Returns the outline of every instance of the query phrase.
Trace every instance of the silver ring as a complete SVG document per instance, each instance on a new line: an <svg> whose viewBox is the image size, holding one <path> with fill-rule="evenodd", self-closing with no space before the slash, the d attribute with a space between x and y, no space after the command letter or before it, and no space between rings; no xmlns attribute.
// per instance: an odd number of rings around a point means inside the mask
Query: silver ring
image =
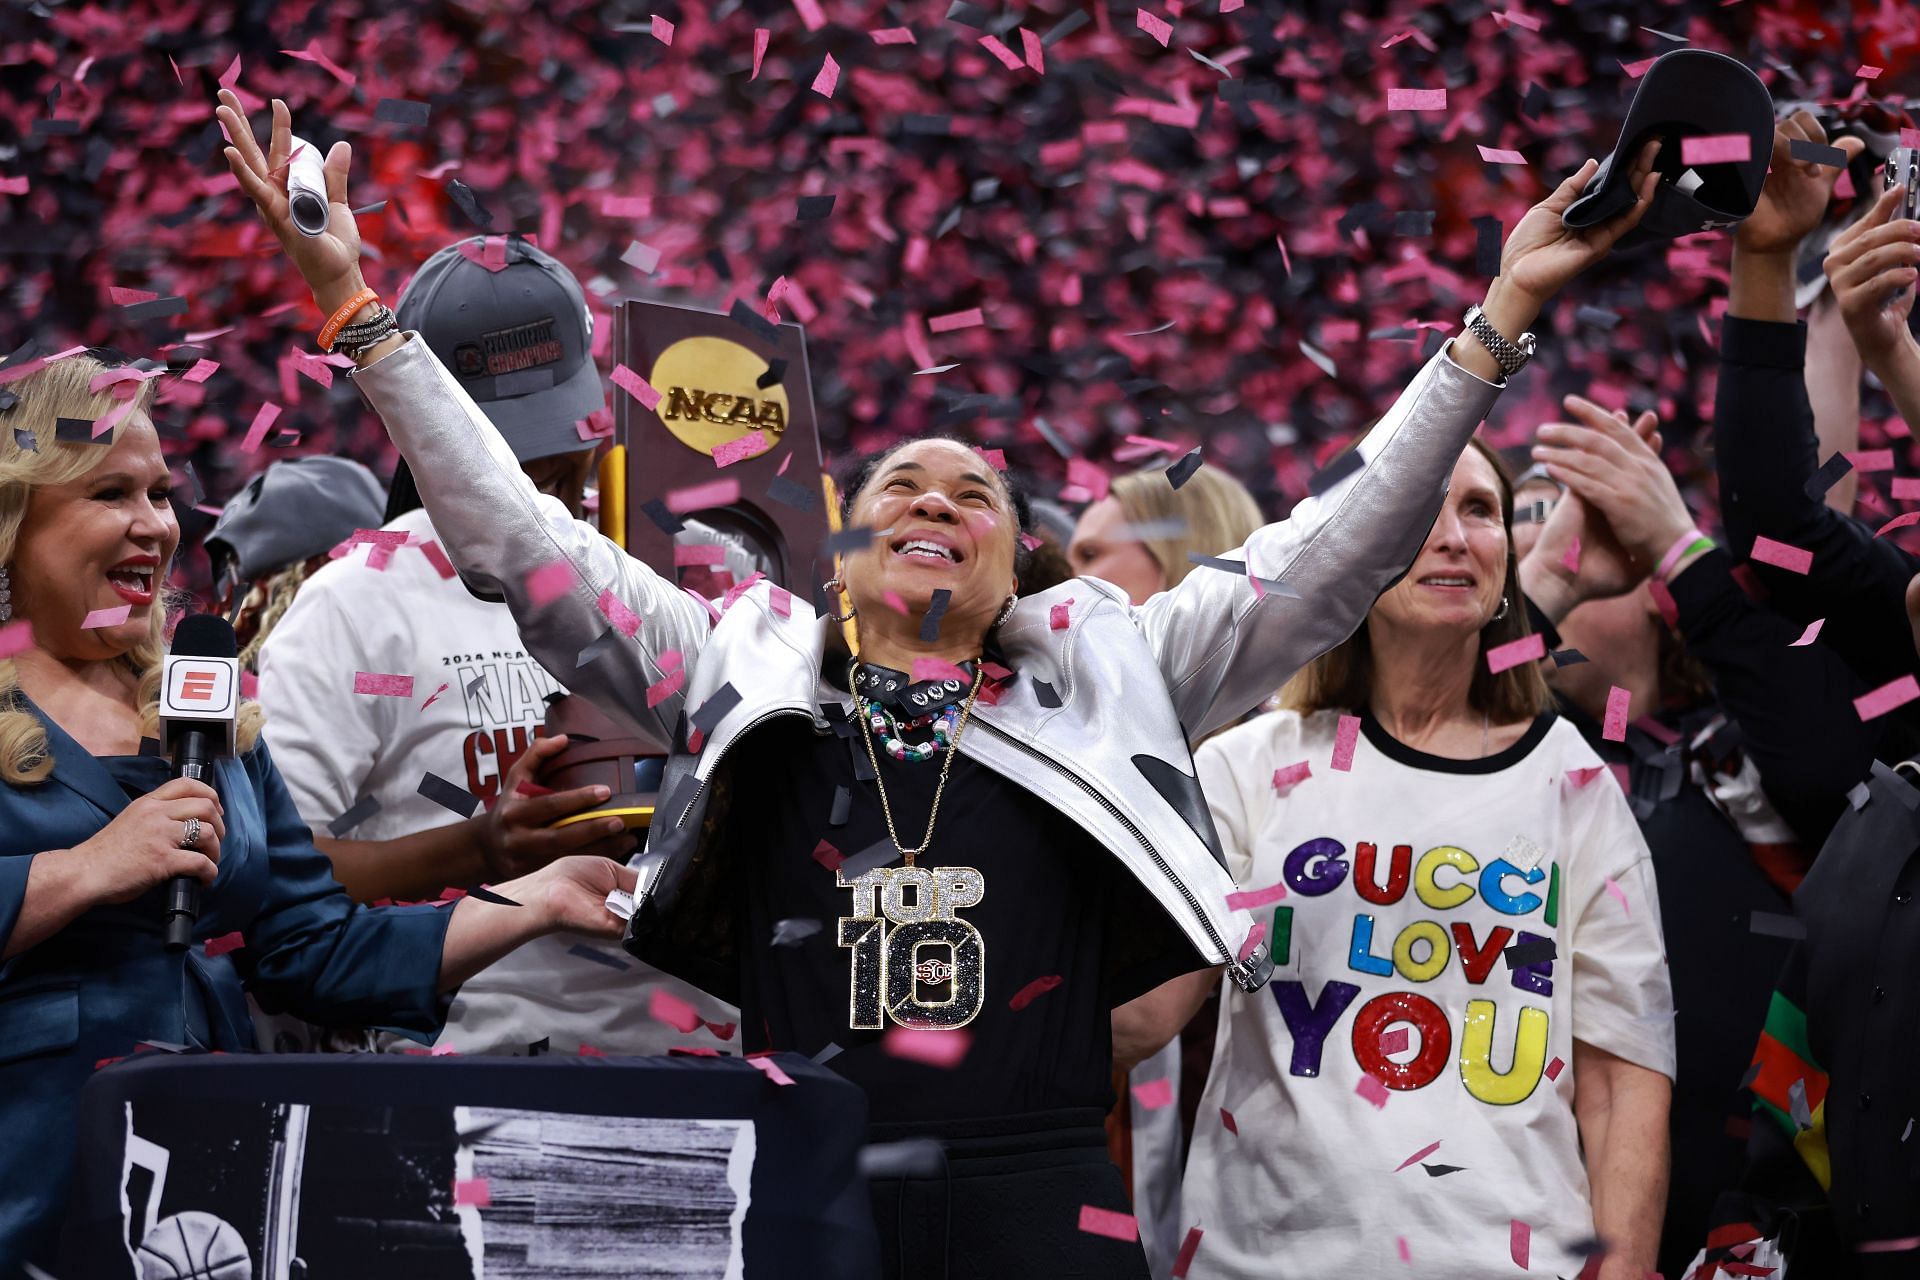
<svg viewBox="0 0 1920 1280"><path fill-rule="evenodd" d="M196 849L200 840L203 823L196 817L185 819L180 847L187 849Z"/></svg>

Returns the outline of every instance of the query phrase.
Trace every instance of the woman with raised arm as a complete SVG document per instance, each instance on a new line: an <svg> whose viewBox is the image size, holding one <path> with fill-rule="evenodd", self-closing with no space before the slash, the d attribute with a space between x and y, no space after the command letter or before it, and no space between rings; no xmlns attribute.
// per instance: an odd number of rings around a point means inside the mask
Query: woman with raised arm
<svg viewBox="0 0 1920 1280"><path fill-rule="evenodd" d="M1043 1266L1052 1276L1143 1276L1141 1249L1116 1222L1127 1201L1098 1124L1110 1101L1110 1011L1187 972L1224 968L1239 988L1257 990L1272 969L1262 931L1235 907L1186 743L1250 710L1296 668L1344 638L1418 549L1459 453L1531 342L1522 335L1543 302L1634 223L1653 190L1652 153L1642 156L1636 208L1602 230L1567 232L1559 216L1594 168L1591 161L1518 224L1470 338L1436 355L1362 443L1356 472L1247 540L1233 570L1201 572L1136 608L1112 585L1080 577L1026 601L1014 594L1023 500L977 452L951 439L915 439L867 462L847 490L847 523L874 536L847 556L836 583L860 625L851 653L839 625L772 584L755 584L718 615L534 492L489 424L422 344L392 330L365 287L347 191L350 148L336 143L325 161L332 229L309 239L290 224L284 175L291 121L279 102L264 154L234 97L222 94L229 164L305 278L332 333L347 325L359 384L411 466L436 527L470 581L506 594L531 648L570 685L671 750L628 936L636 955L741 1005L746 1049L808 1052L867 1088L875 1136L945 1139L945 1174L875 1182L874 1202L888 1274L1001 1277ZM635 636L579 667L579 653L606 633L615 601L643 620ZM538 605L527 593L527 574L559 561L572 566L572 589Z"/></svg>

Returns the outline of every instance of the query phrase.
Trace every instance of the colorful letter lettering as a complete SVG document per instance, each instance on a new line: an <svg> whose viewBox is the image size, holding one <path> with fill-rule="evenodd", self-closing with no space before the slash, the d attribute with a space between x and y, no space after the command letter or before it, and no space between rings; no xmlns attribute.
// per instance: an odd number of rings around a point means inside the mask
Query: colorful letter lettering
<svg viewBox="0 0 1920 1280"><path fill-rule="evenodd" d="M1372 955L1373 930L1375 919L1371 914L1361 914L1354 917L1350 945L1349 966L1353 971L1379 976L1390 976L1394 970L1391 960Z"/></svg>
<svg viewBox="0 0 1920 1280"><path fill-rule="evenodd" d="M1294 1042L1289 1073L1295 1076L1313 1077L1319 1074L1325 1040L1339 1018L1360 992L1357 986L1337 981L1326 982L1317 1002L1310 1002L1305 995L1304 984L1296 980L1272 981L1270 988Z"/></svg>
<svg viewBox="0 0 1920 1280"><path fill-rule="evenodd" d="M1536 884L1546 878L1546 872L1536 867L1524 871L1503 857L1488 864L1480 876L1479 891L1484 901L1495 910L1508 915L1524 915L1539 909L1544 901L1538 894L1528 893L1512 896L1505 892L1502 882L1507 877L1519 877L1528 884Z"/></svg>
<svg viewBox="0 0 1920 1280"><path fill-rule="evenodd" d="M1394 965L1403 977L1414 982L1427 982L1442 974L1451 958L1452 947L1446 932L1438 923L1431 921L1416 921L1405 927L1395 940L1393 952ZM1415 961L1413 953L1415 943L1422 940L1428 943L1425 959Z"/></svg>
<svg viewBox="0 0 1920 1280"><path fill-rule="evenodd" d="M1432 1000L1410 992L1395 992L1374 997L1358 1010L1352 1033L1352 1049L1360 1068L1394 1090L1420 1089L1438 1077L1451 1053L1451 1033L1443 1011ZM1379 1048L1381 1036L1392 1024L1410 1022L1420 1033L1420 1049L1414 1058L1405 1064L1392 1062Z"/></svg>
<svg viewBox="0 0 1920 1280"><path fill-rule="evenodd" d="M1321 896L1331 892L1344 882L1349 869L1342 856L1346 847L1337 840L1323 837L1306 841L1290 852L1283 865L1283 876L1290 889L1305 896Z"/></svg>
<svg viewBox="0 0 1920 1280"><path fill-rule="evenodd" d="M1443 867L1452 867L1459 872L1463 880L1469 879L1479 870L1480 864L1474 856L1463 849L1451 846L1439 846L1423 854L1414 873L1415 892L1422 903L1434 910L1448 910L1461 906L1473 897L1474 889L1468 883L1457 883L1446 889L1436 883L1437 872Z"/></svg>
<svg viewBox="0 0 1920 1280"><path fill-rule="evenodd" d="M1485 945L1475 946L1471 925L1465 921L1452 924L1452 934L1461 959L1463 971L1470 984L1478 985L1484 983L1492 967L1512 936L1512 931L1504 925L1492 928Z"/></svg>
<svg viewBox="0 0 1920 1280"><path fill-rule="evenodd" d="M1358 842L1355 847L1354 888L1361 898L1376 905L1390 905L1399 901L1404 895L1409 884L1411 864L1411 845L1393 845L1387 883L1384 889L1378 885L1375 867L1378 846L1371 842Z"/></svg>
<svg viewBox="0 0 1920 1280"><path fill-rule="evenodd" d="M1545 1068L1549 1021L1546 1011L1526 1006L1520 1009L1511 1066L1504 1074L1495 1070L1491 1061L1496 1005L1488 999L1469 1001L1461 1040L1460 1069L1463 1085L1474 1098L1493 1105L1513 1105L1525 1101L1535 1089Z"/></svg>

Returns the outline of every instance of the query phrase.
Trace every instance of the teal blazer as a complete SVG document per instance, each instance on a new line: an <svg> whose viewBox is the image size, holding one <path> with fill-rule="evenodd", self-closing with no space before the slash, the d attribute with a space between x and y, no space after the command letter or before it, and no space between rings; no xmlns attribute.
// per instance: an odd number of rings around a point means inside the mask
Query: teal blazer
<svg viewBox="0 0 1920 1280"><path fill-rule="evenodd" d="M201 946L173 954L164 949L160 887L126 903L93 908L48 939L0 963L0 1202L0 1277L12 1277L26 1260L47 1267L72 1177L79 1090L102 1060L127 1055L143 1040L242 1052L255 1048L240 983L270 1012L288 1011L320 1024L378 1026L430 1043L441 1028L450 1000L437 991L441 951L450 911L426 906L371 909L356 905L337 883L262 744L242 758L218 761L214 783L223 803L226 829L217 880L204 890L195 940L241 933L245 944L225 960L209 961ZM38 786L0 785L0 942L9 937L20 915L31 863L39 851L74 847L100 831L130 801L107 769L23 697L26 707L46 722L54 772Z"/></svg>

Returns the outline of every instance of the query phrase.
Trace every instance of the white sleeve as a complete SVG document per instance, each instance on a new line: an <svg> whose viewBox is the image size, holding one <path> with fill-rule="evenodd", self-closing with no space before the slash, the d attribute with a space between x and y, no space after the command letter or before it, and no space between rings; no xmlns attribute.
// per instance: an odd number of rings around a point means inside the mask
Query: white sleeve
<svg viewBox="0 0 1920 1280"><path fill-rule="evenodd" d="M353 695L355 671L368 670L364 646L348 611L326 585L308 582L267 638L259 657L259 699L265 712L264 736L302 818L319 834L357 801L361 783L395 727L387 722L405 699Z"/></svg>
<svg viewBox="0 0 1920 1280"><path fill-rule="evenodd" d="M1569 828L1582 839L1570 862L1568 906L1572 957L1574 1038L1672 1078L1676 1064L1674 1015L1658 895L1650 852L1624 797L1604 773L1575 804L1586 812L1575 814Z"/></svg>

